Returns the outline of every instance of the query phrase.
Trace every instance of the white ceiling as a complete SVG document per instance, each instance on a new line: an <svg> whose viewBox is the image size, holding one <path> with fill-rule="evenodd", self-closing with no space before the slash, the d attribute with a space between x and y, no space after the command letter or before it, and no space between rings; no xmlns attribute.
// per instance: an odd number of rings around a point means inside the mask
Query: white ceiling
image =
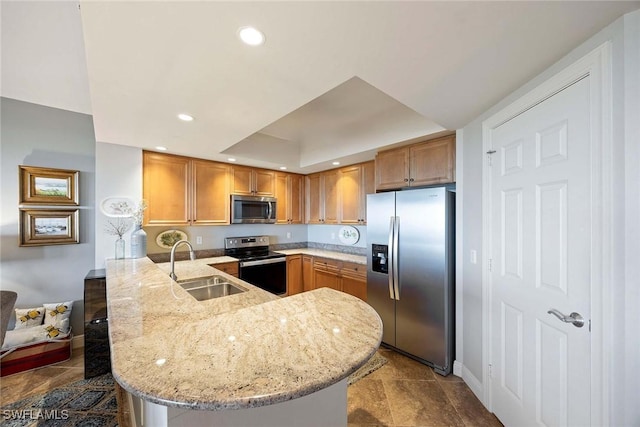
<svg viewBox="0 0 640 427"><path fill-rule="evenodd" d="M372 158L378 148L462 127L624 13L640 8L640 2L587 1L521 2L438 2L310 1L290 2L146 1L140 2L82 1L80 11L76 2L2 2L2 96L93 115L97 141L152 149L161 144L174 153L224 161L232 155L240 163L276 169L283 164L291 171L307 173L332 167L330 161L338 159L345 164ZM236 35L238 27L253 24L267 35L266 43L259 47L243 46ZM180 122L175 116L183 111L196 117L191 123Z"/></svg>

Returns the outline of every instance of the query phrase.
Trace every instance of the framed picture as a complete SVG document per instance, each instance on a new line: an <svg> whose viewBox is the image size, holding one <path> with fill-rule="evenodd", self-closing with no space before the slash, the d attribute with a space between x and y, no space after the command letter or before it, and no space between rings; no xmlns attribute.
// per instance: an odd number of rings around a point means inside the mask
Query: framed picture
<svg viewBox="0 0 640 427"><path fill-rule="evenodd" d="M78 195L78 181L79 171L37 167L19 165L20 181L20 204L72 205L76 206L79 204Z"/></svg>
<svg viewBox="0 0 640 427"><path fill-rule="evenodd" d="M37 246L79 243L78 219L79 209L68 210L30 209L20 209L20 246Z"/></svg>

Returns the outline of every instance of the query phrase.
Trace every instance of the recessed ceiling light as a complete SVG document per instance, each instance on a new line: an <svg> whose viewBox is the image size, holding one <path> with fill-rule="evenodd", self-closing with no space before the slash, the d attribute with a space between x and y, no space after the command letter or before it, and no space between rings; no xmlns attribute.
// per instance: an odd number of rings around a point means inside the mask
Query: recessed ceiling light
<svg viewBox="0 0 640 427"><path fill-rule="evenodd" d="M288 168L286 166L282 166L281 165L280 170L285 170Z"/></svg>
<svg viewBox="0 0 640 427"><path fill-rule="evenodd" d="M234 158L228 158L228 161L230 162L234 162L237 160Z"/></svg>
<svg viewBox="0 0 640 427"><path fill-rule="evenodd" d="M335 166L340 165L340 162L336 161L335 161L331 163L333 164L331 165L337 165Z"/></svg>
<svg viewBox="0 0 640 427"><path fill-rule="evenodd" d="M189 122L194 120L195 119L191 116L187 114L181 113L182 114L178 114L178 118L181 120Z"/></svg>
<svg viewBox="0 0 640 427"><path fill-rule="evenodd" d="M238 35L243 42L251 46L257 46L262 45L265 41L265 35L258 30L252 27L241 27L238 31Z"/></svg>
<svg viewBox="0 0 640 427"><path fill-rule="evenodd" d="M161 146L156 146L155 148L160 151L167 151L167 147Z"/></svg>

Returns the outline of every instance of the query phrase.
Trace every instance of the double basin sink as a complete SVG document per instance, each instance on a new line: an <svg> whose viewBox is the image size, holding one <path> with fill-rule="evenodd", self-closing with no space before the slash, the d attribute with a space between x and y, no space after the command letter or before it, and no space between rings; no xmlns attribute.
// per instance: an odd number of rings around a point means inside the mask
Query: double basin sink
<svg viewBox="0 0 640 427"><path fill-rule="evenodd" d="M241 293L246 291L246 290L230 282L225 277L217 275L188 279L178 280L177 283L197 300L202 301Z"/></svg>

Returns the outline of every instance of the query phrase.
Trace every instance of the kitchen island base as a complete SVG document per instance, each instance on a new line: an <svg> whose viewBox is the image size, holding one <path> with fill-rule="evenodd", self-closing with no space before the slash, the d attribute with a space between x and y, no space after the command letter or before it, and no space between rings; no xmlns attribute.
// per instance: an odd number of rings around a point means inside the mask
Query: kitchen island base
<svg viewBox="0 0 640 427"><path fill-rule="evenodd" d="M348 378L312 394L288 401L266 406L245 409L217 411L189 410L161 405L145 401L134 403L134 407L142 408L143 413L141 417L136 416L136 420L142 420L142 426L173 427L211 426L222 427L298 427L302 425L309 427L347 427L347 386ZM131 395L134 401L140 399Z"/></svg>

